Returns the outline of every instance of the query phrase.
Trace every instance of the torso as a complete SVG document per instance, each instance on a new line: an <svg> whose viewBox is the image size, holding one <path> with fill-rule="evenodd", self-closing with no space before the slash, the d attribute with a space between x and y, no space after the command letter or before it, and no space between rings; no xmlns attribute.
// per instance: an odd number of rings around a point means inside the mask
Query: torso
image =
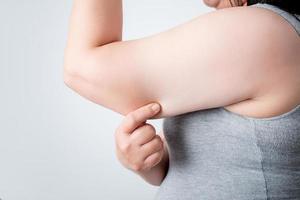
<svg viewBox="0 0 300 200"><path fill-rule="evenodd" d="M233 115L229 115L221 109L209 109L189 113L164 119L163 128L169 148L169 167L167 175L161 185L155 199L180 199L184 194L186 199L194 199L200 196L204 199L289 199L299 197L300 188L299 183L300 177L297 170L299 166L300 134L300 112L295 112L288 117L270 121L247 119ZM290 56L284 61L277 57L281 64L269 64L263 68L256 66L252 69L265 69L256 72L264 78L257 85L255 94L249 94L249 99L229 105L223 106L227 111L254 118L271 118L288 112L300 105L300 46L299 37L294 39L287 38L281 41L297 46L293 50L287 49L283 51ZM265 58L272 61L273 57Z"/></svg>

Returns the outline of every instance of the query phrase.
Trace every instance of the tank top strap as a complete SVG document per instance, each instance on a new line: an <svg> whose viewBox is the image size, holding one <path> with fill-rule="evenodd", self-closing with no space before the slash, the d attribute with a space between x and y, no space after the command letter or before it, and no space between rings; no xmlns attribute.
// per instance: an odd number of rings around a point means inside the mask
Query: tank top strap
<svg viewBox="0 0 300 200"><path fill-rule="evenodd" d="M294 15L276 6L270 4L264 3L256 3L258 4L249 5L251 6L265 8L273 11L274 12L275 12L281 16L287 21L291 24L298 34L299 37L300 33L300 15Z"/></svg>

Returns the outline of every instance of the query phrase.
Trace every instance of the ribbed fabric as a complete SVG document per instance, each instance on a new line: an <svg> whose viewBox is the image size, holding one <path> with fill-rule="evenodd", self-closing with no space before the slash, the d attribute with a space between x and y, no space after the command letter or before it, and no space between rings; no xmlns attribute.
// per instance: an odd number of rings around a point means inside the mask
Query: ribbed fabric
<svg viewBox="0 0 300 200"><path fill-rule="evenodd" d="M257 118L244 116L225 109L221 107L191 112L163 119L163 130L169 146L169 169L167 174L156 194L155 200L275 200L300 199L300 104L298 106L286 113L271 118ZM294 16L286 14L270 5L256 4L252 6L262 6L280 13L286 19L299 31L299 23L294 23Z"/></svg>

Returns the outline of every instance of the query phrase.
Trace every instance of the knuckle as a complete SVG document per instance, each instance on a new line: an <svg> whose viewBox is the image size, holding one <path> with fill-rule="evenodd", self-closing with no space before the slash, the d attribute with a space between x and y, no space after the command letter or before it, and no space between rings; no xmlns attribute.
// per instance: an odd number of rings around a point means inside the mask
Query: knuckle
<svg viewBox="0 0 300 200"><path fill-rule="evenodd" d="M163 149L164 146L162 142L160 142L158 146L158 148L159 150Z"/></svg>
<svg viewBox="0 0 300 200"><path fill-rule="evenodd" d="M138 117L136 113L135 112L131 112L133 113L130 113L128 117L129 121L130 124L134 124L138 121Z"/></svg>
<svg viewBox="0 0 300 200"><path fill-rule="evenodd" d="M162 159L162 154L160 153L158 153L155 157L153 164L153 166L157 165Z"/></svg>
<svg viewBox="0 0 300 200"><path fill-rule="evenodd" d="M159 138L156 139L156 144L160 150L163 146L163 143L161 139Z"/></svg>
<svg viewBox="0 0 300 200"><path fill-rule="evenodd" d="M145 124L144 127L145 131L150 132L155 132L155 128L151 125L149 124Z"/></svg>
<svg viewBox="0 0 300 200"><path fill-rule="evenodd" d="M159 152L157 152L151 155L151 159L148 159L146 163L147 163L147 165L151 168L157 164L161 161L161 153Z"/></svg>
<svg viewBox="0 0 300 200"><path fill-rule="evenodd" d="M152 126L147 124L143 125L143 126L136 129L135 132L136 132L140 135L142 134L143 136L146 132L146 134L151 136L155 136L155 131L154 131Z"/></svg>
<svg viewBox="0 0 300 200"><path fill-rule="evenodd" d="M127 142L124 142L122 145L121 143L119 147L122 152L127 153L128 153L131 147L131 144Z"/></svg>
<svg viewBox="0 0 300 200"><path fill-rule="evenodd" d="M138 163L132 165L132 169L135 171L141 171L143 167L142 164Z"/></svg>
<svg viewBox="0 0 300 200"><path fill-rule="evenodd" d="M157 139L156 136L153 140L153 145L155 146L159 145L159 139Z"/></svg>
<svg viewBox="0 0 300 200"><path fill-rule="evenodd" d="M153 156L153 164L158 161L160 157L160 153L158 152L156 152Z"/></svg>
<svg viewBox="0 0 300 200"><path fill-rule="evenodd" d="M122 124L121 124L115 129L114 134L115 138L116 138L123 134L124 132L124 128L126 128L126 123L125 125L122 121Z"/></svg>
<svg viewBox="0 0 300 200"><path fill-rule="evenodd" d="M161 144L162 142L161 138L160 137L156 135L154 139L156 144Z"/></svg>
<svg viewBox="0 0 300 200"><path fill-rule="evenodd" d="M114 135L116 139L120 133L120 127L119 127L115 129L114 134Z"/></svg>

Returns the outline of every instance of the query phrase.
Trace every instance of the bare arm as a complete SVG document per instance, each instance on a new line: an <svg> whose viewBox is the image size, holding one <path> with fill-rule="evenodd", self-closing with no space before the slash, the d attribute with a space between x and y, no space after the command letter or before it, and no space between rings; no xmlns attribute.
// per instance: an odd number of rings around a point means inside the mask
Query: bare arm
<svg viewBox="0 0 300 200"><path fill-rule="evenodd" d="M72 57L69 59L68 55L73 56L78 52L80 57L85 51L91 50L109 43L122 40L122 0L74 0L73 5L72 12L70 17L69 32L67 45L65 54L66 58L65 61L72 61L73 64L80 61L78 60L73 61L77 57Z"/></svg>
<svg viewBox="0 0 300 200"><path fill-rule="evenodd" d="M293 51L293 45L284 42L286 37L295 37L293 30L286 32L281 31L283 20L276 15L263 9L257 8L239 7L215 11L195 18L163 32L135 40L121 41L122 35L122 0L75 0L70 23L69 37L65 55L65 81L67 85L84 97L98 104L124 115L144 105L154 101L160 103L162 111L156 118L166 117L203 109L222 106L253 98L262 94L262 82L269 73L289 58L288 54Z"/></svg>

